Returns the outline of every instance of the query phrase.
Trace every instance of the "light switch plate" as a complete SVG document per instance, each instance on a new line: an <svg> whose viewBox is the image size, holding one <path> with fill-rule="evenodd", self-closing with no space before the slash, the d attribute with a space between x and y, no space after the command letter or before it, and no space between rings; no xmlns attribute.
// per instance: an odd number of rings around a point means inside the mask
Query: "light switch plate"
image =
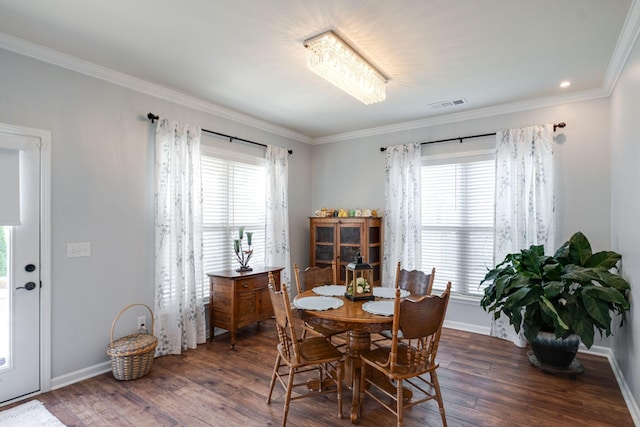
<svg viewBox="0 0 640 427"><path fill-rule="evenodd" d="M67 243L67 258L78 257L84 257L91 256L91 244L88 242L81 243Z"/></svg>

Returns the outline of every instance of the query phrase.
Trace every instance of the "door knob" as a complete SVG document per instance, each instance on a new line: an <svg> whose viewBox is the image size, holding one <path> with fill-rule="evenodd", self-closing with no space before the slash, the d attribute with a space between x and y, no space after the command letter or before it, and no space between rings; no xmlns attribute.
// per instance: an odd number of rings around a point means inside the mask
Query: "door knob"
<svg viewBox="0 0 640 427"><path fill-rule="evenodd" d="M21 289L25 289L29 291L35 289L36 285L34 282L27 282L25 285L20 287L16 288L16 290Z"/></svg>
<svg viewBox="0 0 640 427"><path fill-rule="evenodd" d="M25 266L25 270L28 272L32 272L35 271L36 267L34 264L28 264Z"/></svg>

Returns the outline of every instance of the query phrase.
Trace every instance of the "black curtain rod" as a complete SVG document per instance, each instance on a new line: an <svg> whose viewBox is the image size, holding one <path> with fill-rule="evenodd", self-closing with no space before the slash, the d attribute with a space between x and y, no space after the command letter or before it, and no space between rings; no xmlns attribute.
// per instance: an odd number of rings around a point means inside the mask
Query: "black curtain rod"
<svg viewBox="0 0 640 427"><path fill-rule="evenodd" d="M491 133L481 134L462 137L453 138L437 140L419 143L423 145L435 143L455 141L459 141L461 143L466 139L470 139L496 135L496 132ZM567 124L563 122L553 125L553 130L554 132L559 128L564 128ZM387 147L380 147L380 151L383 152L387 150Z"/></svg>
<svg viewBox="0 0 640 427"><path fill-rule="evenodd" d="M229 138L229 142L233 142L235 140L267 148L267 145L260 143L241 138L205 129L201 129L202 132L204 132L222 137ZM153 123L155 123L155 120L159 120L159 116L152 113L148 113L147 118ZM294 152L292 149L287 150L290 155Z"/></svg>

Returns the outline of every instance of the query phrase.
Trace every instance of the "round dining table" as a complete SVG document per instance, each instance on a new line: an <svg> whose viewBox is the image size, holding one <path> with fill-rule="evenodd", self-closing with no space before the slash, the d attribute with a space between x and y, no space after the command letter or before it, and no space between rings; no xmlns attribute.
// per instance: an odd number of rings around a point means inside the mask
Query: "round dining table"
<svg viewBox="0 0 640 427"><path fill-rule="evenodd" d="M360 371L361 367L360 352L369 349L371 345L371 334L392 329L393 316L378 315L367 312L361 307L368 301L353 301L343 296L333 296L342 300L343 304L337 308L325 310L298 309L300 316L305 322L326 327L330 329L347 330L345 369L344 381L352 390L351 423L357 423L360 415ZM311 289L296 296L296 300L308 297L317 296Z"/></svg>

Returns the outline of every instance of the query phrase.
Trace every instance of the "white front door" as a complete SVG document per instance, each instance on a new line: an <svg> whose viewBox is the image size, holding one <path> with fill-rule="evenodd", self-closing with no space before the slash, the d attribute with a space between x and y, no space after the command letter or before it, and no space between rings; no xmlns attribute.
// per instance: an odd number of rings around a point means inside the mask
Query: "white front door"
<svg viewBox="0 0 640 427"><path fill-rule="evenodd" d="M41 391L41 338L40 334L41 272L41 240L40 173L41 141L38 137L5 132L0 126L0 174L5 174L0 181L0 272L0 403Z"/></svg>

